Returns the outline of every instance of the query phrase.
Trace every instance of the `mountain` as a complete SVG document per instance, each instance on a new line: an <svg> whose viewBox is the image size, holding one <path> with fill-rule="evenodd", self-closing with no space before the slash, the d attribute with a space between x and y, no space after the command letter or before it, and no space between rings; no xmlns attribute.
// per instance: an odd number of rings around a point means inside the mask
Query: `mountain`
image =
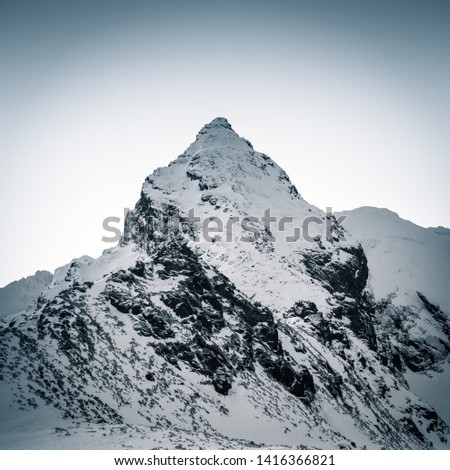
<svg viewBox="0 0 450 470"><path fill-rule="evenodd" d="M362 207L354 210L335 213L339 216L346 216L343 225L361 242L368 260L370 271L368 284L376 299L381 300L390 296L396 305L423 305L416 293L419 291L446 311L450 311L450 297L448 293L448 280L450 276L450 230L442 227L425 229L401 218L395 213L386 209L381 209L370 207Z"/></svg>
<svg viewBox="0 0 450 470"><path fill-rule="evenodd" d="M450 296L448 290L448 284L450 277L450 230L442 227L425 229L401 218L392 211L370 207L363 207L350 211L335 214L346 217L342 224L361 242L367 257L369 271L368 288L383 312L379 317L391 327L385 331L391 336L397 336L397 345L406 366L405 376L411 389L431 403L446 421L450 423L450 405L447 398L450 387L450 365L448 359L448 342L450 335L450 323L448 313L450 309Z"/></svg>
<svg viewBox="0 0 450 470"><path fill-rule="evenodd" d="M23 311L32 305L37 299L40 294L50 282L52 278L52 274L47 271L37 271L34 275L15 281L0 289L0 318Z"/></svg>
<svg viewBox="0 0 450 470"><path fill-rule="evenodd" d="M239 448L262 447L309 448L383 448L406 449L447 448L450 430L437 406L433 407L419 387L410 385L410 376L439 375L447 364L449 348L447 303L436 304L423 285L418 309L411 304L397 305L391 296L378 295L373 283L370 261L365 252L365 238L342 227L339 219L305 202L285 173L270 157L254 150L249 141L238 136L225 118L217 118L202 128L193 144L167 167L158 169L145 180L137 206L128 213L121 242L97 259L83 257L56 271L50 283L39 295L32 308L3 320L0 331L0 386L0 448ZM410 330L412 311L416 326L422 334Z"/></svg>

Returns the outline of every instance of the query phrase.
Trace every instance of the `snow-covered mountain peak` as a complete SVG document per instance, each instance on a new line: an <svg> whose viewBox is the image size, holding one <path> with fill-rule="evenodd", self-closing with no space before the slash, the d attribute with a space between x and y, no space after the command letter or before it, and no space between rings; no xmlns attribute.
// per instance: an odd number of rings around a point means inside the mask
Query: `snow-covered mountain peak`
<svg viewBox="0 0 450 470"><path fill-rule="evenodd" d="M208 152L212 152L211 156L226 158L240 152L254 149L249 141L239 136L233 129L229 122L224 117L218 117L213 120L202 128L197 135L195 141L186 151L184 155L194 157Z"/></svg>
<svg viewBox="0 0 450 470"><path fill-rule="evenodd" d="M427 392L440 382L442 391L448 390L450 338L448 310L434 291L448 280L448 237L405 221L389 211L366 208L348 220L368 252L369 266L363 248L332 216L303 201L285 173L275 162L237 135L224 118L217 118L201 130L195 142L169 166L157 170L145 180L139 201L127 217L122 242L95 260L84 256L56 270L51 282L32 290L27 309L0 320L0 447L72 447L82 445L113 448L123 445L146 448L254 447L333 448L448 448L449 426L440 418L450 417L445 392L441 398ZM9 291L13 300L24 290L24 281ZM434 383L423 390L427 377ZM76 444L82 434L90 437Z"/></svg>
<svg viewBox="0 0 450 470"><path fill-rule="evenodd" d="M190 229L182 232L188 244L200 250L205 260L242 287L244 292L270 307L282 310L290 308L300 298L316 302L324 309L329 310L323 286L311 285L304 259L318 250L321 257L328 249L327 262L334 262L332 252L337 259L346 259L354 267L356 275L364 277L364 269L355 268L365 260L350 262L358 247L349 234L340 239L339 226L334 234L327 236L326 229L334 223L324 212L303 200L283 169L265 154L257 151L234 131L226 119L218 118L203 127L194 143L179 157L167 167L158 169L146 179L142 189L142 196L135 209L129 213L129 219L126 223L125 238L154 246L154 239L164 233L160 221L175 213L184 218L190 213L199 220ZM205 234L205 221L213 219L221 228L211 237ZM132 221L153 225L151 237L142 238L142 227ZM271 264L272 276L268 276L264 267ZM263 217L271 217L270 222L264 221Z"/></svg>
<svg viewBox="0 0 450 470"><path fill-rule="evenodd" d="M232 130L232 126L231 125L226 118L222 117L218 117L214 119L209 123L208 123L201 129L200 133L206 133L212 130L213 129L225 128L226 129Z"/></svg>
<svg viewBox="0 0 450 470"><path fill-rule="evenodd" d="M223 208L227 202L227 212L232 208L242 215L251 215L252 210L261 203L263 211L270 204L286 208L294 200L304 202L284 171L268 156L254 150L251 144L235 132L227 120L219 117L204 126L198 134L195 142L190 145L187 150L167 167L158 169L146 179L142 192L149 195L153 201L165 201L172 204L181 204L186 211L196 205L204 205L207 200L222 202L210 204L216 209ZM293 212L298 212L297 206ZM209 207L210 213L213 208Z"/></svg>

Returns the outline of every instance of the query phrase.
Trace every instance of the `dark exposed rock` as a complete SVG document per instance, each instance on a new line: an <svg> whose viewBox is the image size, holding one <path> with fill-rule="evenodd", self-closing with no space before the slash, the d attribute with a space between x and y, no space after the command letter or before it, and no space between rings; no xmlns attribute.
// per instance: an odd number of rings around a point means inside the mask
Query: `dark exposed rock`
<svg viewBox="0 0 450 470"><path fill-rule="evenodd" d="M367 259L361 246L347 247L344 251L352 256L347 261L337 262L332 260L332 253L327 251L315 251L311 250L303 254L303 262L308 272L313 278L324 282L324 286L332 292L341 292L353 298L358 299L361 295L366 283L368 275Z"/></svg>
<svg viewBox="0 0 450 470"><path fill-rule="evenodd" d="M153 336L163 339L174 337L175 335L170 325L171 324L169 316L164 312L160 309L152 308L154 309L148 309L144 312L143 317L151 330Z"/></svg>
<svg viewBox="0 0 450 470"><path fill-rule="evenodd" d="M296 302L292 308L287 312L287 317L294 317L305 318L311 315L317 314L318 312L317 306L314 302L301 300Z"/></svg>
<svg viewBox="0 0 450 470"><path fill-rule="evenodd" d="M215 391L223 395L227 395L232 386L233 381L231 375L224 369L219 369L214 372L212 379L213 384Z"/></svg>
<svg viewBox="0 0 450 470"><path fill-rule="evenodd" d="M110 301L112 306L116 308L119 312L124 313L129 313L132 307L132 300L123 296L116 292L109 292L108 297Z"/></svg>
<svg viewBox="0 0 450 470"><path fill-rule="evenodd" d="M358 246L345 248L345 252L351 256L345 261L339 262L333 261L331 252L327 251L320 252L311 250L305 253L303 262L309 274L314 278L321 281L326 288L334 295L338 302L333 311L333 316L338 319L346 316L350 321L350 328L357 336L365 341L372 350L377 350L376 332L373 320L374 307L365 297L363 291L365 287L368 275L367 260L362 247ZM317 309L314 304L300 301L287 314L291 316L298 316L305 319L317 313ZM327 324L322 322L319 328L322 338L330 340L332 335Z"/></svg>
<svg viewBox="0 0 450 470"><path fill-rule="evenodd" d="M135 275L139 277L144 277L145 273L145 266L144 262L140 261L137 261L134 267L129 268L129 271Z"/></svg>
<svg viewBox="0 0 450 470"><path fill-rule="evenodd" d="M258 361L268 374L281 384L285 386L292 394L303 399L308 402L312 399L315 393L315 388L313 378L307 369L303 368L299 371L294 370L293 366L284 358L277 355L274 355L262 349L258 349L256 352L256 357Z"/></svg>
<svg viewBox="0 0 450 470"><path fill-rule="evenodd" d="M439 323L442 329L447 336L450 342L450 318L440 309L438 305L436 305L429 301L425 295L417 291L418 296L421 300L426 308L437 322Z"/></svg>
<svg viewBox="0 0 450 470"><path fill-rule="evenodd" d="M409 307L394 306L389 302L382 302L377 307L377 311L375 315L375 323L379 340L378 343L378 353L382 364L389 366L393 372L402 372L406 367L415 372L422 372L428 370L439 369L439 365L447 356L450 352L450 342L440 338L414 336L408 327L409 322L418 314ZM391 345L394 338L397 346ZM439 322L442 328L443 325Z"/></svg>
<svg viewBox="0 0 450 470"><path fill-rule="evenodd" d="M365 341L372 350L377 351L377 338L373 318L370 309L367 308L367 305L361 302L355 303L344 302L338 307L340 315L347 317L350 321L350 328L357 336Z"/></svg>
<svg viewBox="0 0 450 470"><path fill-rule="evenodd" d="M271 323L261 322L254 326L253 331L254 336L260 340L263 343L267 345L275 352L281 354L282 352L282 347L280 341L279 342L278 330L275 324Z"/></svg>
<svg viewBox="0 0 450 470"><path fill-rule="evenodd" d="M155 381L155 374L153 372L149 371L150 372L147 372L145 376L146 380L151 381Z"/></svg>
<svg viewBox="0 0 450 470"><path fill-rule="evenodd" d="M396 353L393 353L392 356L392 363L395 368L399 371L403 370L402 369L402 363L400 354Z"/></svg>
<svg viewBox="0 0 450 470"><path fill-rule="evenodd" d="M426 427L427 433L436 432L442 435L441 441L446 442L444 435L449 433L450 429L448 425L439 417L435 410L424 406L415 405L412 410L416 411L421 418L427 422Z"/></svg>
<svg viewBox="0 0 450 470"><path fill-rule="evenodd" d="M343 379L341 375L332 371L330 372L332 372L327 382L327 388L328 390L334 398L342 398L342 390L341 388L343 384Z"/></svg>
<svg viewBox="0 0 450 470"><path fill-rule="evenodd" d="M119 270L111 274L110 278L110 282L116 282L130 286L136 283L136 279L132 274L127 272L124 270Z"/></svg>
<svg viewBox="0 0 450 470"><path fill-rule="evenodd" d="M400 420L403 425L404 425L408 432L409 432L422 442L426 441L424 436L420 431L415 423L411 417L404 417Z"/></svg>

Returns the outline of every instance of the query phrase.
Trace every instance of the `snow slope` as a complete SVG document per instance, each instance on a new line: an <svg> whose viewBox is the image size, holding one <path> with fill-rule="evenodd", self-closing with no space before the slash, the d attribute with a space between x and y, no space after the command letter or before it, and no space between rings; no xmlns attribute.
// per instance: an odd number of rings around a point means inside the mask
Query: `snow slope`
<svg viewBox="0 0 450 470"><path fill-rule="evenodd" d="M437 228L423 228L399 217L396 213L388 210L371 207L362 207L351 211L343 211L335 215L344 215L348 218L342 223L361 243L367 256L370 273L368 282L376 299L380 300L387 297L391 297L394 303L400 305L412 305L420 303L416 291L422 292L432 302L438 305L446 312L450 312L450 291L449 287L450 273L450 230L441 227Z"/></svg>
<svg viewBox="0 0 450 470"><path fill-rule="evenodd" d="M405 377L411 389L434 407L446 421L450 423L450 404L448 398L450 391L450 365L448 344L450 331L450 230L442 227L434 228L423 228L401 218L393 211L371 207L363 207L350 211L345 211L335 215L344 215L348 218L342 223L361 243L367 256L369 269L368 286L377 301L384 307L379 310L380 326L384 324L388 334L402 340L410 345L409 349L403 353L409 362L405 371ZM399 326L393 327L392 320L402 320ZM399 341L398 350L403 349Z"/></svg>
<svg viewBox="0 0 450 470"><path fill-rule="evenodd" d="M37 299L40 294L50 282L52 278L52 274L47 271L37 271L34 275L15 281L0 289L0 318L23 311L33 304Z"/></svg>

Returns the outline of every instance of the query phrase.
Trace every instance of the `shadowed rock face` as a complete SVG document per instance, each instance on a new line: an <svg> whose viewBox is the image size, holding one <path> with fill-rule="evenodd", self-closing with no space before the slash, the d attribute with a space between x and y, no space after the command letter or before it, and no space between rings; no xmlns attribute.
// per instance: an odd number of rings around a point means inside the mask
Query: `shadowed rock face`
<svg viewBox="0 0 450 470"><path fill-rule="evenodd" d="M346 248L346 252L352 255L347 262L340 262L332 261L332 253L326 252L308 252L304 254L304 263L310 276L322 282L325 288L332 294L336 295L336 304L333 310L333 315L338 318L345 317L350 320L350 329L360 338L365 341L372 350L377 350L377 341L373 318L374 304L369 301L363 292L366 285L368 274L367 259L361 246ZM320 331L324 340L329 339L329 328L326 321L322 319Z"/></svg>

